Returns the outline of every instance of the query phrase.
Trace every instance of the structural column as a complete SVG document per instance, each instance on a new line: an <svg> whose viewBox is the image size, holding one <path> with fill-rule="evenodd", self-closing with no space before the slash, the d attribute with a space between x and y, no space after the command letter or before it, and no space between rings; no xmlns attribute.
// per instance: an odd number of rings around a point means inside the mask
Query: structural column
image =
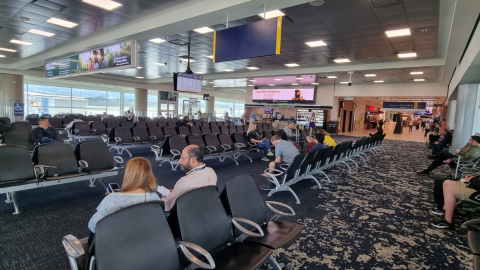
<svg viewBox="0 0 480 270"><path fill-rule="evenodd" d="M206 102L206 112L204 113L211 114L213 115L211 116L215 116L212 114L214 113L214 109L215 97L210 95L208 100L204 101Z"/></svg>
<svg viewBox="0 0 480 270"><path fill-rule="evenodd" d="M14 116L14 102L11 101L15 99L15 102L24 103L24 108L26 109L24 98L24 84L23 75L5 74L0 74L0 117L9 117L12 121L22 121L24 118L24 116ZM26 110L24 114L28 114Z"/></svg>
<svg viewBox="0 0 480 270"><path fill-rule="evenodd" d="M448 106L447 106L448 108L446 114L446 127L450 129L454 129L455 127L455 116L457 104L457 100L450 100Z"/></svg>
<svg viewBox="0 0 480 270"><path fill-rule="evenodd" d="M146 89L135 88L135 106L134 110L137 117L146 117L147 115L148 95L148 90Z"/></svg>
<svg viewBox="0 0 480 270"><path fill-rule="evenodd" d="M478 92L478 83L472 83L470 84L463 84L458 86L457 95L457 101L458 103L456 107L455 120L454 132L452 146L454 148L460 148L464 146L468 141L470 137L473 133L473 129L475 113L477 96Z"/></svg>

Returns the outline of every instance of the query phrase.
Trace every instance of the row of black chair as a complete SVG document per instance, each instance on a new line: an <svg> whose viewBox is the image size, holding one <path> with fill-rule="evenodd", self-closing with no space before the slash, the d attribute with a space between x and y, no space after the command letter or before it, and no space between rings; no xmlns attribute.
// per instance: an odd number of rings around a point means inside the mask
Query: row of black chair
<svg viewBox="0 0 480 270"><path fill-rule="evenodd" d="M294 242L303 228L300 224L278 221L279 216L295 216L294 211L287 205L276 202L264 202L251 176L241 176L228 181L219 198L216 187L206 187L193 190L179 197L167 220L163 214L162 203L148 203L132 206L107 216L97 223L93 249L87 247L87 238L80 240L71 235L65 236L62 242L69 258L71 269L90 270L92 265L97 269L156 269L160 264L162 269L225 269L248 270L257 268L267 260L274 269L281 269L274 259L270 257L273 251L282 248L286 248ZM274 217L268 222L266 211L267 207L275 213ZM277 210L273 205L277 205L289 209L290 213ZM86 266L86 259L89 255L92 263ZM95 254L88 254L88 250L95 250ZM195 256L204 256L201 260Z"/></svg>
<svg viewBox="0 0 480 270"><path fill-rule="evenodd" d="M124 151L128 153L131 158L132 155L128 148L132 148L138 146L148 144L159 148L162 146L165 139L165 136L161 128L157 127L143 128L145 127L134 127L130 128L124 127L118 127L110 130L108 136L106 140L107 144L112 144L109 151L116 149L118 154L122 154Z"/></svg>
<svg viewBox="0 0 480 270"><path fill-rule="evenodd" d="M90 180L90 185L94 186L96 180L100 180L108 193L108 190L100 178L105 177L117 175L120 168L118 164L123 163L123 160L119 157L112 158L107 146L101 141L85 141L77 144L74 150L70 145L59 143L53 143L36 146L32 157L26 147L20 146L4 146L0 147L0 172L0 194L3 193L7 194L7 202L13 202L15 210L15 215L19 213L15 192L25 190L86 180ZM113 165L115 160L117 165Z"/></svg>

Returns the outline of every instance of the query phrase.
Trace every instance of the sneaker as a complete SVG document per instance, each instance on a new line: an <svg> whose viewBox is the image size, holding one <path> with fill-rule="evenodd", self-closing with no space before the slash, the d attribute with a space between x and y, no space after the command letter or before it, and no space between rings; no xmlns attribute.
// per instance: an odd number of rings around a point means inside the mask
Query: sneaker
<svg viewBox="0 0 480 270"><path fill-rule="evenodd" d="M263 161L270 161L270 159L268 157L264 156L260 159Z"/></svg>
<svg viewBox="0 0 480 270"><path fill-rule="evenodd" d="M445 210L436 208L435 206L434 208L430 210L430 214L431 213L438 216L444 216L445 214Z"/></svg>
<svg viewBox="0 0 480 270"><path fill-rule="evenodd" d="M451 223L447 222L444 218L443 220L431 223L433 224L431 225L435 227L435 228L444 229L453 229L453 223Z"/></svg>
<svg viewBox="0 0 480 270"><path fill-rule="evenodd" d="M273 154L270 150L267 154L267 156L274 156L274 152Z"/></svg>
<svg viewBox="0 0 480 270"><path fill-rule="evenodd" d="M275 184L271 183L269 183L265 185L260 185L259 188L263 190L272 190L276 188Z"/></svg>
<svg viewBox="0 0 480 270"><path fill-rule="evenodd" d="M416 173L419 175L429 175L429 172L425 170L421 170L423 171L417 171Z"/></svg>

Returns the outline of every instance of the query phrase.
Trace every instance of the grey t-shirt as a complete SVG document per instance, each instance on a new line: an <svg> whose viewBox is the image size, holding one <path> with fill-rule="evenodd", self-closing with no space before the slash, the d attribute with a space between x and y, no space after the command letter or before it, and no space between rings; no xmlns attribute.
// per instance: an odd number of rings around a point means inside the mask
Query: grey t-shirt
<svg viewBox="0 0 480 270"><path fill-rule="evenodd" d="M283 130L284 130L287 136L290 137L295 136L293 135L292 134L292 130L287 126L285 126Z"/></svg>
<svg viewBox="0 0 480 270"><path fill-rule="evenodd" d="M281 140L275 147L275 156L278 157L280 156L283 162L291 164L296 156L300 154L299 153L298 149L294 146L292 142L283 140Z"/></svg>

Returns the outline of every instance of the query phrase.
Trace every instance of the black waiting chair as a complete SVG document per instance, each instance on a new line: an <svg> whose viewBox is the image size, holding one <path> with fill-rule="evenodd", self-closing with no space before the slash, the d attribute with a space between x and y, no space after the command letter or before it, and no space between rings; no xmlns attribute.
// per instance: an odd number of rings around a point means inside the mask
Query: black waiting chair
<svg viewBox="0 0 480 270"><path fill-rule="evenodd" d="M119 164L123 163L123 159L117 156L113 157L113 158L108 146L101 140L92 140L88 141L77 143L74 149L74 152L77 159L86 162L87 166L82 165L82 171L92 173L106 172L117 171L123 169Z"/></svg>
<svg viewBox="0 0 480 270"><path fill-rule="evenodd" d="M10 118L8 117L0 117L0 120L3 120L7 125L11 125L11 123L12 123Z"/></svg>
<svg viewBox="0 0 480 270"><path fill-rule="evenodd" d="M163 130L165 136L176 136L178 135L176 129L175 131L175 127L164 127Z"/></svg>
<svg viewBox="0 0 480 270"><path fill-rule="evenodd" d="M50 143L36 146L32 158L33 163L41 168L41 178L45 180L52 180L75 177L88 174L85 172L79 172L79 166L73 148L68 144L59 143L55 144Z"/></svg>
<svg viewBox="0 0 480 270"><path fill-rule="evenodd" d="M172 136L168 138L169 150L171 154L171 156L162 156L163 152L156 151L152 149L156 155L156 160L160 162L159 166L162 166L164 162L169 162L172 168L172 170L176 170L180 164L179 163L179 159L182 152L184 148L186 148L188 145L185 139L185 137L176 135L178 136Z"/></svg>
<svg viewBox="0 0 480 270"><path fill-rule="evenodd" d="M243 175L235 178L227 182L220 196L222 202L229 216L247 219L259 224L264 233L264 237L246 237L243 241L259 244L272 249L287 248L296 238L303 228L302 226L294 223L277 221L280 216L295 216L293 209L287 205L279 202L269 201L264 202L252 176ZM234 238L245 237L245 235L239 230L235 228L234 233ZM269 221L267 218L267 207L276 214ZM288 213L275 209L274 205L289 209ZM248 225L247 230L255 229Z"/></svg>
<svg viewBox="0 0 480 270"><path fill-rule="evenodd" d="M120 127L125 128L132 128L133 126L134 125L130 122L120 122L119 125L120 123Z"/></svg>
<svg viewBox="0 0 480 270"><path fill-rule="evenodd" d="M215 126L211 126L211 133L214 134L220 134L222 133L219 128L220 127Z"/></svg>
<svg viewBox="0 0 480 270"><path fill-rule="evenodd" d="M3 144L10 146L17 145L26 147L29 151L33 151L34 149L34 143L31 141L29 136L31 131L19 130L10 130L6 132L5 132L3 136Z"/></svg>
<svg viewBox="0 0 480 270"><path fill-rule="evenodd" d="M11 124L12 130L22 130L30 132L32 131L32 124L31 126L30 122L14 122L12 123Z"/></svg>
<svg viewBox="0 0 480 270"><path fill-rule="evenodd" d="M160 127L149 127L148 130L150 137L152 141L153 142L163 142L165 139L164 133Z"/></svg>
<svg viewBox="0 0 480 270"><path fill-rule="evenodd" d="M90 123L90 125L92 132L98 135L107 135L108 133L108 131L104 122L100 121L94 121Z"/></svg>
<svg viewBox="0 0 480 270"><path fill-rule="evenodd" d="M135 122L134 127L145 128L147 127L147 122L143 121L137 121L139 122Z"/></svg>
<svg viewBox="0 0 480 270"><path fill-rule="evenodd" d="M152 121L148 121L147 120L146 125L148 128L153 127L158 127L158 126L157 122Z"/></svg>
<svg viewBox="0 0 480 270"><path fill-rule="evenodd" d="M212 134L212 133L209 127L207 126L203 126L201 127L200 127L202 135L203 134Z"/></svg>
<svg viewBox="0 0 480 270"><path fill-rule="evenodd" d="M61 118L50 118L49 121L50 126L51 126L57 130L60 131L65 129L65 125L64 127L63 122Z"/></svg>
<svg viewBox="0 0 480 270"><path fill-rule="evenodd" d="M178 134L183 136L185 137L191 135L191 134L190 130L188 126L181 126L179 127L178 128Z"/></svg>
<svg viewBox="0 0 480 270"><path fill-rule="evenodd" d="M191 134L194 135L202 135L202 133L199 127L197 126L191 126L190 129Z"/></svg>

